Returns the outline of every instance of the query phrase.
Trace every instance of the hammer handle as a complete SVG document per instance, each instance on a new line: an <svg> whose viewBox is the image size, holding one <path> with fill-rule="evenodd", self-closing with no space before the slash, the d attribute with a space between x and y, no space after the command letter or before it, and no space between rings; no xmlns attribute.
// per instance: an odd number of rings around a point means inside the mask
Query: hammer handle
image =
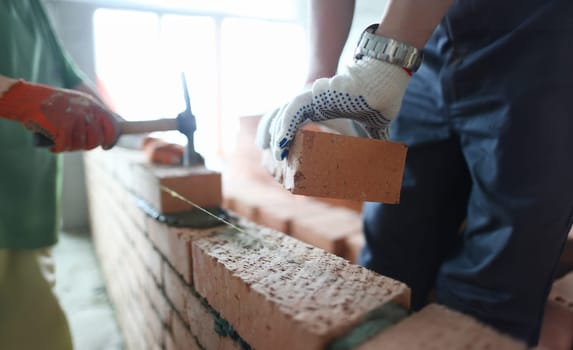
<svg viewBox="0 0 573 350"><path fill-rule="evenodd" d="M127 134L141 134L159 131L163 131L178 130L178 124L176 119L154 119L156 120L142 121L123 121L119 122L119 136ZM33 141L35 146L44 148L53 147L55 142L43 134L38 133L34 133L34 137Z"/></svg>
<svg viewBox="0 0 573 350"><path fill-rule="evenodd" d="M162 131L177 130L177 119L155 119L157 120L139 121L122 121L119 123L120 135L129 134L140 134L158 131Z"/></svg>

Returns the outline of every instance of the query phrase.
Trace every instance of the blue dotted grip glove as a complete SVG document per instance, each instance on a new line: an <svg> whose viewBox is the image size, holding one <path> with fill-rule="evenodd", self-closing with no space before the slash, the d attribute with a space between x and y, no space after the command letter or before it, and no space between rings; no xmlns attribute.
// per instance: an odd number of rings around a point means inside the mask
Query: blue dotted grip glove
<svg viewBox="0 0 573 350"><path fill-rule="evenodd" d="M270 148L275 160L282 160L288 155L288 151L298 128L309 122L322 122L342 118L353 120L362 127L370 137L387 140L389 125L396 116L400 108L402 99L409 79L409 74L398 66L367 57L363 57L348 67L346 72L337 75L331 78L323 78L315 81L311 90L305 91L283 106L263 116L257 130L257 145L263 149Z"/></svg>

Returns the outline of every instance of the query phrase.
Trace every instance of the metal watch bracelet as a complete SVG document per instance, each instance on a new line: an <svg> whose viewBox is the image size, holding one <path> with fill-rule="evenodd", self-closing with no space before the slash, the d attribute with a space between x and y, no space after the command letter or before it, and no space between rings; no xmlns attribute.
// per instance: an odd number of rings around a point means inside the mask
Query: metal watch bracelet
<svg viewBox="0 0 573 350"><path fill-rule="evenodd" d="M399 41L379 35L373 34L379 25L373 24L365 29L361 36L354 55L355 59L360 59L365 56L400 66L414 72L418 69L422 62L423 56L422 50Z"/></svg>

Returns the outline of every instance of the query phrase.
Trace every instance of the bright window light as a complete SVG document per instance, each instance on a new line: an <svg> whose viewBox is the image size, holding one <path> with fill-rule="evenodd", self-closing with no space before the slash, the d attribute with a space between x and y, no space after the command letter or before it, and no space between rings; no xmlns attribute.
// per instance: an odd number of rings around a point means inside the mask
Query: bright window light
<svg viewBox="0 0 573 350"><path fill-rule="evenodd" d="M208 15L204 13L179 15L158 13L153 11L135 11L104 9L97 10L94 16L96 74L99 82L105 89L118 113L128 120L146 120L160 118L173 118L185 108L180 74L184 72L187 79L192 109L197 119L196 148L207 160L220 157L222 153L229 153L234 146L239 117L261 114L277 106L301 88L306 70L306 46L303 26L300 21L274 19L274 13L268 16L274 20L254 19L261 16L260 7L258 13L247 18L237 15L238 9L235 1L230 1L227 14ZM172 141L184 143L185 138L175 132L165 136ZM295 7L291 4L285 11L292 15ZM288 6L289 1L278 1L282 6ZM247 4L257 4L259 0L250 0ZM220 6L224 1L216 1ZM242 7L243 12L249 7Z"/></svg>
<svg viewBox="0 0 573 350"><path fill-rule="evenodd" d="M297 24L245 19L228 19L223 22L222 31L222 74L224 78L222 83L223 99L222 110L225 127L223 131L224 139L234 140L232 136L236 131L235 122L239 116L258 115L276 107L301 88L306 70L306 56L303 28ZM225 144L227 150L233 145Z"/></svg>

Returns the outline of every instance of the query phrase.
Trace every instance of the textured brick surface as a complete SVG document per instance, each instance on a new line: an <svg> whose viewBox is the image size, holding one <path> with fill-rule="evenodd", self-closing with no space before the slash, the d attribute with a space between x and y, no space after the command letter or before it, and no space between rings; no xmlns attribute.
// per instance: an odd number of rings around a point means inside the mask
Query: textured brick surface
<svg viewBox="0 0 573 350"><path fill-rule="evenodd" d="M194 210L193 206L177 198L162 190L160 186L164 186L178 193L185 198L202 207L211 207L220 206L222 202L222 192L221 177L220 173L214 172L202 167L183 167L166 166L146 164L139 164L134 167L135 177L135 186L137 190L137 194L147 201L157 210L162 213L174 213Z"/></svg>
<svg viewBox="0 0 573 350"><path fill-rule="evenodd" d="M172 268L165 264L165 290L168 298L176 311L185 323L189 324L189 320L187 316L187 308L189 303L190 293L189 289Z"/></svg>
<svg viewBox="0 0 573 350"><path fill-rule="evenodd" d="M389 203L399 203L404 166L407 148L403 144L371 139L346 136L302 129L298 131L286 162L282 170L282 180L284 187L293 193L311 196L336 198L360 201L369 201Z"/></svg>
<svg viewBox="0 0 573 350"><path fill-rule="evenodd" d="M527 348L523 343L501 334L469 317L433 303L419 312L403 320L399 323L380 333L357 349L362 350L427 350L433 349L448 350L468 349L497 350L514 350Z"/></svg>
<svg viewBox="0 0 573 350"><path fill-rule="evenodd" d="M183 321L189 325L188 329L200 345L206 349L240 349L229 337L220 336L215 329L215 314L202 304L197 295L192 291L192 287L188 285L168 266L166 266L166 289L168 296L176 311Z"/></svg>
<svg viewBox="0 0 573 350"><path fill-rule="evenodd" d="M392 301L404 305L409 303L409 291L405 285L368 271L290 237L243 222L244 233L229 229L223 233L223 227L207 230L184 229L169 227L145 216L135 204L135 194L143 190L135 169L147 171L136 151L95 152L86 157L88 193L94 239L111 299L114 304L129 349L240 349L235 339L240 337L256 349L323 349L326 344L360 323L368 312ZM262 221L270 218L287 232L294 231L296 236L332 225L332 229L316 233L307 241L340 253L352 262L363 239L362 235L353 234L339 238L349 220L335 221L345 215L333 215L329 222L322 222L323 212L340 213L331 206L309 198L291 195L275 182L269 182L267 187L252 185L240 187L235 200L248 199L241 204L252 209L253 220ZM510 349L524 347L463 315L434 306L403 321L373 338L364 348L388 349L446 349L470 348ZM550 333L542 333L542 340L549 334L551 349L570 349L573 336L570 331L573 320L571 286L573 277L569 276L555 283L546 310ZM392 338L376 344L382 336ZM158 177L154 169L151 177Z"/></svg>
<svg viewBox="0 0 573 350"><path fill-rule="evenodd" d="M139 233L139 237L134 239L134 246L136 251L140 257L142 262L152 275L156 283L160 285L162 278L161 274L162 268L162 261L161 257L159 253L153 246L149 239L141 233ZM132 227L131 230L136 230L136 228ZM137 234L137 231L134 232Z"/></svg>
<svg viewBox="0 0 573 350"><path fill-rule="evenodd" d="M168 340L169 343L174 342L171 344L168 346L180 350L202 350L197 344L193 336L188 327L177 315L173 315L172 326L172 339Z"/></svg>
<svg viewBox="0 0 573 350"><path fill-rule="evenodd" d="M159 222L149 216L147 223L150 237L155 246L167 261L176 269L178 273L184 277L187 282L191 283L192 277L191 242L195 239L211 234L214 229L194 229L173 227Z"/></svg>
<svg viewBox="0 0 573 350"><path fill-rule="evenodd" d="M360 322L366 313L390 302L395 302L405 306L409 305L409 289L402 283L386 278L280 233L250 225L242 231L233 230L193 242L193 262L195 287L200 294L205 297L211 306L233 325L242 338L256 349L321 349L333 338L341 335L354 325Z"/></svg>
<svg viewBox="0 0 573 350"><path fill-rule="evenodd" d="M148 283L144 287L146 293L150 301L153 308L157 314L159 319L163 324L167 328L171 328L171 323L170 325L173 310L166 296L163 289L158 285L157 285L153 279L148 279Z"/></svg>

